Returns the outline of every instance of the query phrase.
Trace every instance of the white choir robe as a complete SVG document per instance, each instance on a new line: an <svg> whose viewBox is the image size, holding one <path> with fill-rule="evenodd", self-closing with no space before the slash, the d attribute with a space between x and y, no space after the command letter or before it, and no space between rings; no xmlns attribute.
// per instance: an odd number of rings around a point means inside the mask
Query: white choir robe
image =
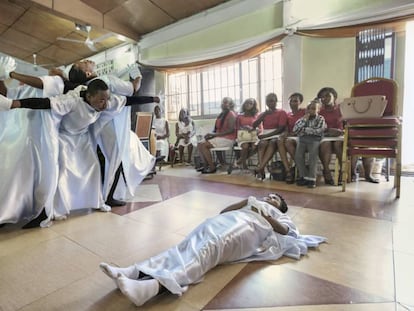
<svg viewBox="0 0 414 311"><path fill-rule="evenodd" d="M261 205L265 207L268 214L290 228L287 236L276 233L266 219L250 209L255 198L251 197L247 206L242 209L223 213L208 219L196 228L179 244L149 259L135 264L137 269L157 280L172 293L180 295L187 290L188 285L202 281L203 276L210 270L219 264L268 260L275 260L284 255L297 259L302 255L307 253L308 247L315 247L326 240L326 238L317 236L301 236L298 230L290 218L268 203L262 202Z"/></svg>
<svg viewBox="0 0 414 311"><path fill-rule="evenodd" d="M39 215L45 206L49 207L46 213L50 212L56 190L58 177L58 132L59 120L54 117L49 110L14 109L9 111L0 112L0 174L1 178L0 187L0 224L7 223L27 222ZM47 76L42 78L45 87L43 90L23 85L13 88L8 88L7 97L15 99L34 97L47 97L56 95L56 93L63 92L63 83L60 78Z"/></svg>
<svg viewBox="0 0 414 311"><path fill-rule="evenodd" d="M49 219L40 225L48 226L52 217L61 217L68 213L68 208L62 208L62 204L58 204L58 208L54 211L54 204L68 196L68 191L64 191L62 187L57 188L59 172L59 164L68 163L61 160L58 164L59 147L63 150L70 150L70 145L59 146L58 130L61 116L48 110L15 109L11 111L0 113L1 126L0 146L0 155L4 154L3 158L8 160L0 164L0 170L4 179L9 181L0 183L0 194L3 200L0 204L0 223L16 223L20 221L29 221L38 216L44 207ZM99 123L102 131L94 129L92 137L87 138L83 134L83 143L90 140L94 142L92 147L96 149L96 140L113 146L112 153L106 153L111 170L107 169L104 181L104 193L106 197L113 179L114 174L122 158L126 180L117 187L118 198L128 198L134 196L138 186L154 165L155 159L142 144L136 136L130 129L129 106L116 113L105 113L106 117ZM10 98L51 97L63 93L63 80L58 76L45 76L41 78L43 82L43 90L25 86L21 86L15 89L9 89L7 94ZM103 79L112 91L118 90L122 93L133 92L131 84L115 77ZM93 161L90 169L85 168L90 178L89 182L96 181L97 172L96 161L89 157L87 161ZM91 199L91 207L102 206L102 196L94 194ZM82 144L82 140L79 136L76 145ZM61 177L60 182L65 182ZM64 205L70 204L69 200ZM8 143L13 140L13 144Z"/></svg>

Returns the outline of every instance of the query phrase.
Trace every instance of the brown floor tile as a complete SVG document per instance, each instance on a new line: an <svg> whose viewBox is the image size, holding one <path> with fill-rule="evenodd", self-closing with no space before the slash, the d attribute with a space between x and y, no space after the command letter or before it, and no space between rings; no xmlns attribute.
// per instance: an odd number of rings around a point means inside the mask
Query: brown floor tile
<svg viewBox="0 0 414 311"><path fill-rule="evenodd" d="M255 308L300 305L351 304L352 303L370 303L389 302L385 298L368 294L364 292L321 279L277 265L269 265L265 263L250 263L211 301L206 305L205 310L216 309L247 308Z"/></svg>

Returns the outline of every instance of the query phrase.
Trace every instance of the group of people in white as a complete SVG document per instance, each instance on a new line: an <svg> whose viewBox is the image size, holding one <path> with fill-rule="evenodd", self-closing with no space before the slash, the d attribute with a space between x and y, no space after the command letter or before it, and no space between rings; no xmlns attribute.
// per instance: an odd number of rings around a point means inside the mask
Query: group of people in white
<svg viewBox="0 0 414 311"><path fill-rule="evenodd" d="M143 96L133 96L140 87L142 76L136 63L128 68L130 81L125 81L113 75L96 77L94 62L88 60L76 62L71 68L67 78L61 71L53 70L49 76L35 77L18 74L15 70L15 61L9 57L5 57L0 60L0 77L3 93L0 97L0 153L2 159L0 169L3 180L0 187L0 224L25 222L24 229L36 226L49 226L53 220L65 218L73 209L91 208L107 211L111 211L111 205L124 202L115 199L124 199L134 196L137 187L154 165L155 159L142 144L130 128L130 111L128 106L145 103L159 102L159 97ZM24 84L14 89L6 86L9 78L20 80ZM101 176L101 166L97 156L97 148L105 158ZM124 179L120 179L118 173L122 169Z"/></svg>

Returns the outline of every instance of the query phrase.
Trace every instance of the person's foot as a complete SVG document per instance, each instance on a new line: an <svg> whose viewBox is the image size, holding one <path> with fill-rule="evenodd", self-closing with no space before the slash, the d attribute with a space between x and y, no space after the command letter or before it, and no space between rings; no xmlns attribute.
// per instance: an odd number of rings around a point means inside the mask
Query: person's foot
<svg viewBox="0 0 414 311"><path fill-rule="evenodd" d="M43 208L41 213L35 218L28 223L23 226L22 229L28 229L38 227L40 227L40 223L44 220L47 219L47 215L45 211L45 208Z"/></svg>
<svg viewBox="0 0 414 311"><path fill-rule="evenodd" d="M294 182L294 178L291 173L289 169L288 172L286 176L285 180L287 184L293 184Z"/></svg>
<svg viewBox="0 0 414 311"><path fill-rule="evenodd" d="M316 182L311 180L308 180L307 183L307 187L310 188L316 188Z"/></svg>
<svg viewBox="0 0 414 311"><path fill-rule="evenodd" d="M302 177L296 180L296 185L299 186L306 186L307 184L307 180L306 180Z"/></svg>
<svg viewBox="0 0 414 311"><path fill-rule="evenodd" d="M124 268L117 267L102 262L99 266L102 271L103 272L109 277L114 280L116 280L117 279L119 274L121 274L131 279L138 279L140 273L138 269L134 265Z"/></svg>
<svg viewBox="0 0 414 311"><path fill-rule="evenodd" d="M153 279L140 281L141 280L133 280L126 277L119 273L117 280L118 286L122 293L130 299L136 306L140 306L150 299L158 294L159 290L159 284L157 280Z"/></svg>
<svg viewBox="0 0 414 311"><path fill-rule="evenodd" d="M197 173L198 172L201 172L205 170L205 168L203 165L202 167L196 168Z"/></svg>
<svg viewBox="0 0 414 311"><path fill-rule="evenodd" d="M110 212L111 210L111 206L107 205L108 204L103 204L99 209L100 211L105 212Z"/></svg>
<svg viewBox="0 0 414 311"><path fill-rule="evenodd" d="M166 156L157 156L156 159L156 163L158 163L162 161L164 161L165 157Z"/></svg>
<svg viewBox="0 0 414 311"><path fill-rule="evenodd" d="M365 179L367 182L374 183L378 184L380 182L378 178L375 178L371 175L367 176L366 175Z"/></svg>
<svg viewBox="0 0 414 311"><path fill-rule="evenodd" d="M333 179L334 178L326 179L325 177L325 184L328 185L335 185L335 183Z"/></svg>
<svg viewBox="0 0 414 311"><path fill-rule="evenodd" d="M208 168L204 170L203 169L202 174L211 174L216 173L217 169L216 168L212 169L210 168Z"/></svg>
<svg viewBox="0 0 414 311"><path fill-rule="evenodd" d="M121 200L117 200L113 198L111 198L109 199L104 203L112 207L121 206L125 206L127 203L126 202Z"/></svg>

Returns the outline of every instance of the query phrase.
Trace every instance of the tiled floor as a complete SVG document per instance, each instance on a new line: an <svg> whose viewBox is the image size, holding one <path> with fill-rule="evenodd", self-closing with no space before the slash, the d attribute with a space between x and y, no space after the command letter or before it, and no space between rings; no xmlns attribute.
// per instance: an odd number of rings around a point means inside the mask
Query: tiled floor
<svg viewBox="0 0 414 311"><path fill-rule="evenodd" d="M172 169L164 167L154 178L143 183L151 194L136 203L114 209L112 213L80 212L46 229L21 230L13 226L0 227L0 310L137 310L98 268L98 264L103 261L125 266L153 255L179 242L189 231L206 218L216 214L225 206L249 195L261 196L271 191L277 191L283 195L290 206L289 213L303 234L316 234L326 236L328 241L298 261L286 258L271 262L226 265L218 267L208 273L202 283L193 286L181 297L165 293L148 302L141 310L255 310L294 311L327 310L362 311L414 310L414 246L412 242L414 211L413 192L414 178L403 178L400 200L394 200L391 183L383 181L378 186L361 181L349 185L343 194L338 187L320 185L314 190L269 180L257 181L253 176L243 175L236 171L231 174L200 175L190 168L177 166Z"/></svg>

